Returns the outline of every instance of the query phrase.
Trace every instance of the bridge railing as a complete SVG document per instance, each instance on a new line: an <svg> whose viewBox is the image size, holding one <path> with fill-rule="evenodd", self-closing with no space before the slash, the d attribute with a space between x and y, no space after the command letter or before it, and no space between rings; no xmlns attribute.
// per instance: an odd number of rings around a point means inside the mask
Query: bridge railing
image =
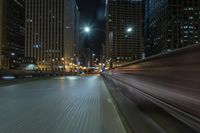
<svg viewBox="0 0 200 133"><path fill-rule="evenodd" d="M195 45L193 46L177 50L176 51L151 57L146 59L133 62L125 64L104 73L105 77L113 81L116 85L123 84L124 88L120 91L126 91L126 95L130 97L135 95L137 91L149 100L155 103L162 108L190 126L200 131L200 68L200 45Z"/></svg>
<svg viewBox="0 0 200 133"><path fill-rule="evenodd" d="M178 58L183 58L181 59L185 58L185 59L181 61L177 62L174 62L176 66L178 64L183 64L193 62L195 62L196 64L197 60L196 58L190 58L193 57L195 54L195 56L199 56L200 45L192 45L194 46L190 46L183 48L177 49L177 50L166 53L156 55L143 59L135 61L134 61L120 65L117 67L115 67L115 69L117 68L128 67L130 66L139 64L152 61L159 60L170 58L171 60L174 57L173 61L168 62L171 64L172 64L174 60L176 60ZM189 57L190 59L190 60L188 59ZM186 58L184 57L188 57ZM160 62L159 64L161 64ZM164 63L163 65L165 65Z"/></svg>

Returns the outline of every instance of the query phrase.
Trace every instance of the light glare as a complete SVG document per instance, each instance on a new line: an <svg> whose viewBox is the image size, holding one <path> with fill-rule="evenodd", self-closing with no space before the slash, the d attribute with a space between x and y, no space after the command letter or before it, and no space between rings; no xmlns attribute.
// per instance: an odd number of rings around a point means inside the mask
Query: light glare
<svg viewBox="0 0 200 133"><path fill-rule="evenodd" d="M85 27L85 30L84 28L85 32L89 33L90 32L90 28L89 27Z"/></svg>
<svg viewBox="0 0 200 133"><path fill-rule="evenodd" d="M130 32L134 29L130 28L129 28L128 27L127 32Z"/></svg>

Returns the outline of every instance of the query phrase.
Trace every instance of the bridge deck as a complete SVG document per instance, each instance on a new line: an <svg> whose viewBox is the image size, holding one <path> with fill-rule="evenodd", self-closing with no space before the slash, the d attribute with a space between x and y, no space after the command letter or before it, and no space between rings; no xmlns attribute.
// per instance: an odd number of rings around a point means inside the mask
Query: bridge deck
<svg viewBox="0 0 200 133"><path fill-rule="evenodd" d="M101 77L95 76L90 76L88 77L69 77L30 82L26 83L0 87L0 132L5 133L124 133L126 132L123 126L110 96Z"/></svg>

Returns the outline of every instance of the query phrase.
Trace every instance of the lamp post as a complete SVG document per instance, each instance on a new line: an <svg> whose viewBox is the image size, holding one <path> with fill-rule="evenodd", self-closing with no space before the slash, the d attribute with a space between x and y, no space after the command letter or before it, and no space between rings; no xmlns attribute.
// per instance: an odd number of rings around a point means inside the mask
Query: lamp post
<svg viewBox="0 0 200 133"><path fill-rule="evenodd" d="M61 59L62 64L61 62L62 69L63 73L65 69L65 58L63 56Z"/></svg>
<svg viewBox="0 0 200 133"><path fill-rule="evenodd" d="M91 61L92 65L90 66L94 67L94 62L95 54L93 52L92 57L92 63Z"/></svg>
<svg viewBox="0 0 200 133"><path fill-rule="evenodd" d="M14 62L15 64L14 59L16 55L13 51L10 55L11 55L10 64L9 68L10 66L10 68L14 68L15 65Z"/></svg>
<svg viewBox="0 0 200 133"><path fill-rule="evenodd" d="M54 65L55 59L52 59L51 64L51 71L53 75L54 73Z"/></svg>

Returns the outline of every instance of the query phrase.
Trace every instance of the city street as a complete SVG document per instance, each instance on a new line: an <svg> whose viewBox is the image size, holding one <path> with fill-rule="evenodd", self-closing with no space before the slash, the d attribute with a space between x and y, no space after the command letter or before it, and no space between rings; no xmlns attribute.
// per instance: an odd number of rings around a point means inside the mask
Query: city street
<svg viewBox="0 0 200 133"><path fill-rule="evenodd" d="M0 133L200 133L200 36L200 0L105 0L53 0L0 0Z"/></svg>
<svg viewBox="0 0 200 133"><path fill-rule="evenodd" d="M39 80L31 82L17 84L0 87L0 132L3 133L124 133L126 132L124 128L108 91L101 77L97 75L98 76L79 76L59 77L46 80Z"/></svg>

